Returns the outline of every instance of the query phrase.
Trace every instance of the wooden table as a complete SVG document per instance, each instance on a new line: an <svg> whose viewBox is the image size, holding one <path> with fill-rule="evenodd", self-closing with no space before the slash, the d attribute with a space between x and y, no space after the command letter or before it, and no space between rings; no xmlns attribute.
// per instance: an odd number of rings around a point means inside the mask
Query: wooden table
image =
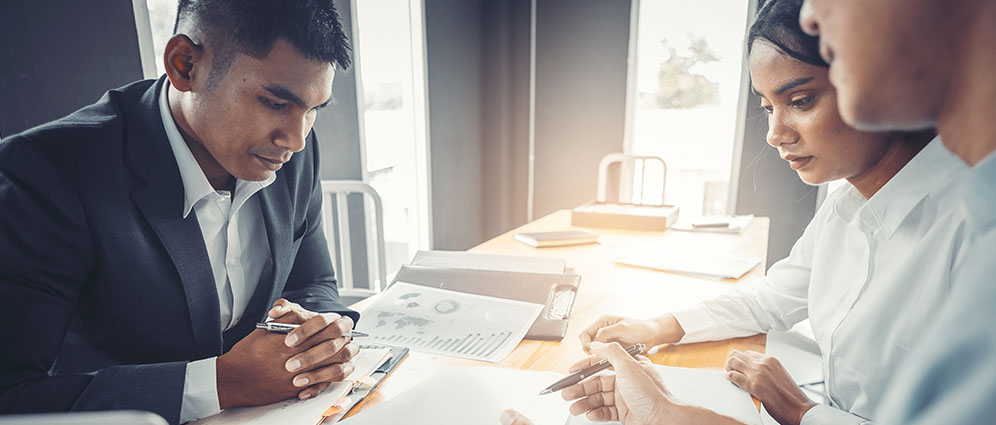
<svg viewBox="0 0 996 425"><path fill-rule="evenodd" d="M756 217L742 235L694 233L677 231L652 232L605 229L586 229L600 234L599 244L564 247L534 248L513 240L513 233L562 230L570 228L570 210L561 210L474 247L469 252L515 255L565 257L567 264L581 274L581 282L565 338L560 342L523 340L510 355L497 364L414 352L372 393L351 412L350 416L404 391L436 369L454 366L489 366L565 373L570 365L584 356L577 335L588 325L602 315L612 314L630 317L649 318L682 308L687 308L730 289L739 282L763 277L769 223L767 218ZM761 265L739 280L712 280L615 264L612 260L628 253L652 252L648 250L662 252L677 251L699 253L706 255L728 252L761 257ZM722 370L729 352L734 349L764 351L765 335L706 343L662 346L650 359L657 364ZM371 303L369 299L352 306L359 311Z"/></svg>

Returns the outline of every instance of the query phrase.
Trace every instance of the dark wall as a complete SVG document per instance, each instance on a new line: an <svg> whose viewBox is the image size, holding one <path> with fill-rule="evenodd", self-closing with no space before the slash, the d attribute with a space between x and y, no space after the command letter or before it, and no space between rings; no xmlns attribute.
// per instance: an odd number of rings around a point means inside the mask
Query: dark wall
<svg viewBox="0 0 996 425"><path fill-rule="evenodd" d="M0 9L0 54L3 64L0 68L0 135L7 136L66 115L81 107L94 102L106 91L144 78L132 2L119 0L96 0L76 2L60 2L56 7L50 1L24 1L4 0Z"/></svg>
<svg viewBox="0 0 996 425"><path fill-rule="evenodd" d="M482 117L484 113L482 99L484 44L482 25L486 1L478 0L425 0L425 22L427 53L429 125L432 198L432 221L434 247L441 249L465 249L484 240L483 173Z"/></svg>
<svg viewBox="0 0 996 425"><path fill-rule="evenodd" d="M536 118L535 137L535 219L556 210L574 207L594 200L596 195L598 163L605 154L622 151L625 123L627 64L631 3L623 0L546 0L537 2Z"/></svg>
<svg viewBox="0 0 996 425"><path fill-rule="evenodd" d="M484 238L490 238L526 222L528 171L527 163L528 153L529 92L530 0L485 1L481 28L485 36L483 42L486 54L482 57L482 103L484 110L483 119L482 150L484 229Z"/></svg>
<svg viewBox="0 0 996 425"><path fill-rule="evenodd" d="M490 1L467 0L426 0L426 17L434 246L440 249L465 249L526 222L528 160L530 0ZM537 2L535 218L561 208L571 208L595 198L598 160L606 153L621 151L623 135L630 1L544 0Z"/></svg>
<svg viewBox="0 0 996 425"><path fill-rule="evenodd" d="M361 180L362 176L357 105L356 77L352 67L346 70L336 70L333 86L333 94L334 104L319 111L313 128L320 141L321 178L325 180L338 179ZM352 27L349 0L336 0L335 4L342 18L344 29L352 43Z"/></svg>

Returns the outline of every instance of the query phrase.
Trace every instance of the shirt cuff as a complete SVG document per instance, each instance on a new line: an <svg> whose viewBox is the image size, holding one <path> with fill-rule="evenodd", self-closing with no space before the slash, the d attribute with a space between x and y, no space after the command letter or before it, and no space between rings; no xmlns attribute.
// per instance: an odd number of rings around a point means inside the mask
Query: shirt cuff
<svg viewBox="0 0 996 425"><path fill-rule="evenodd" d="M188 362L186 369L184 387L180 415L180 423L182 423L214 415L221 412L217 389L216 363L217 357Z"/></svg>
<svg viewBox="0 0 996 425"><path fill-rule="evenodd" d="M679 344L700 342L711 340L716 333L715 329L717 322L707 310L708 309L701 307L671 313L684 331L684 335L678 342Z"/></svg>
<svg viewBox="0 0 996 425"><path fill-rule="evenodd" d="M821 403L816 405L807 411L801 420L799 425L812 425L851 424L855 425L868 424L872 424L873 422L845 411Z"/></svg>

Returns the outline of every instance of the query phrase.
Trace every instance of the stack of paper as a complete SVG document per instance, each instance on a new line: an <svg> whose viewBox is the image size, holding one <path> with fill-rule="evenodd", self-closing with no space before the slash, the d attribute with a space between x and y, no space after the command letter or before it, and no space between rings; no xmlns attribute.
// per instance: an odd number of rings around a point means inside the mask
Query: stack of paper
<svg viewBox="0 0 996 425"><path fill-rule="evenodd" d="M505 272L553 274L559 275L564 273L566 268L566 260L562 258L526 256L518 256L472 253L457 251L418 251L411 262L412 266L446 269L484 270Z"/></svg>

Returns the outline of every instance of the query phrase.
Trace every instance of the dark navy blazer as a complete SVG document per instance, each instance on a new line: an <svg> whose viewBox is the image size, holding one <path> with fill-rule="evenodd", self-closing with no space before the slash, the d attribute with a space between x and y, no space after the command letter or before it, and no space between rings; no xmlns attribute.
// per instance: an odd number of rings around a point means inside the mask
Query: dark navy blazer
<svg viewBox="0 0 996 425"><path fill-rule="evenodd" d="M271 256L241 321L222 334L217 290L196 214L183 218L184 193L180 175L160 117L158 98L164 79L142 81L105 93L99 101L66 117L0 141L0 413L15 412L124 409L152 410L172 423L178 422L187 362L223 354L252 330L276 299L282 296L313 311L348 313L356 322L360 316L339 304L333 268L320 222L321 194L316 137L310 133L305 147L278 171L274 183L258 192Z"/></svg>

